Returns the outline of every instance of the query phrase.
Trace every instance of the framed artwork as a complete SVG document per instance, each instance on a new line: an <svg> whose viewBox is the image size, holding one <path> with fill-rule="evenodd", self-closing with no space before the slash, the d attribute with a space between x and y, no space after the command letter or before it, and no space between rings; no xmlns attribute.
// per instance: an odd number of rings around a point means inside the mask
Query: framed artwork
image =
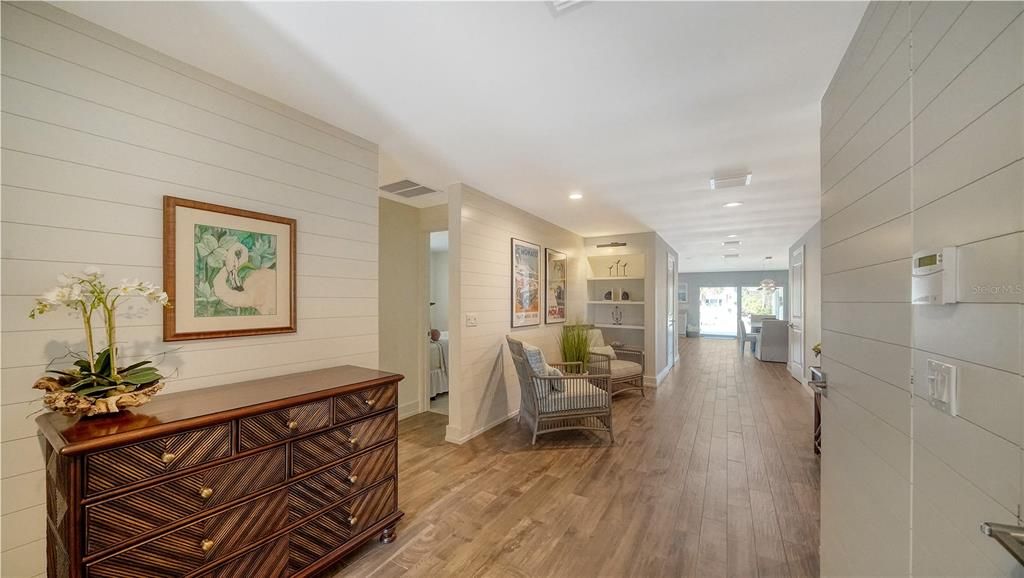
<svg viewBox="0 0 1024 578"><path fill-rule="evenodd" d="M172 306L164 309L164 341L175 341L296 332L296 221L292 219L173 197L164 196L164 237L163 256L164 286Z"/></svg>
<svg viewBox="0 0 1024 578"><path fill-rule="evenodd" d="M512 272L511 294L512 300L512 317L511 326L515 328L539 325L541 321L540 316L541 300L540 293L540 246L532 243L513 238L511 242L511 262Z"/></svg>
<svg viewBox="0 0 1024 578"><path fill-rule="evenodd" d="M678 288L678 302L683 304L688 303L688 283L684 282L680 282Z"/></svg>
<svg viewBox="0 0 1024 578"><path fill-rule="evenodd" d="M558 323L564 323L566 318L567 268L567 258L565 254L547 247L545 251L545 323L551 324Z"/></svg>

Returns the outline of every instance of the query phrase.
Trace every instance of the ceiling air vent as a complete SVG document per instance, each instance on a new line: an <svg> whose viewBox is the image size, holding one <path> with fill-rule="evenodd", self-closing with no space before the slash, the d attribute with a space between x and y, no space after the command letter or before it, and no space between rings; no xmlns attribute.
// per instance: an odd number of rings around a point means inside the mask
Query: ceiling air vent
<svg viewBox="0 0 1024 578"><path fill-rule="evenodd" d="M571 9L586 3L586 0L553 0L549 3L555 16L557 16Z"/></svg>
<svg viewBox="0 0 1024 578"><path fill-rule="evenodd" d="M738 240L729 240L731 241L726 241L722 242L722 245L728 247L732 246L733 247L738 246L742 244L742 241Z"/></svg>
<svg viewBox="0 0 1024 578"><path fill-rule="evenodd" d="M740 258L740 254L725 254L724 253L723 258L728 259Z"/></svg>
<svg viewBox="0 0 1024 578"><path fill-rule="evenodd" d="M744 186L750 185L752 178L752 173L747 173L742 175L723 177L710 178L710 189L720 189Z"/></svg>
<svg viewBox="0 0 1024 578"><path fill-rule="evenodd" d="M402 180L397 182L381 186L381 190L406 198L410 198L436 192L435 190L415 182L408 180Z"/></svg>

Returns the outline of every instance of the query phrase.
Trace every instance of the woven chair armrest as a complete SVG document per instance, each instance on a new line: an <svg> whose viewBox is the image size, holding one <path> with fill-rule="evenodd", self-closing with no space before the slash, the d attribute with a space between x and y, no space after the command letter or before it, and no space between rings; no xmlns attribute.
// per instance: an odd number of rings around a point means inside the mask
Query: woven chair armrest
<svg viewBox="0 0 1024 578"><path fill-rule="evenodd" d="M615 349L617 357L624 360L635 361L643 365L645 355L642 350L632 349Z"/></svg>
<svg viewBox="0 0 1024 578"><path fill-rule="evenodd" d="M583 366L583 362L577 361L572 362L551 362L547 364L556 367L568 367Z"/></svg>
<svg viewBox="0 0 1024 578"><path fill-rule="evenodd" d="M563 375L561 376L533 376L533 379L546 381L569 380L594 377L593 375L585 372L584 373Z"/></svg>
<svg viewBox="0 0 1024 578"><path fill-rule="evenodd" d="M602 353L592 352L589 355L592 361L595 357L597 361L610 360L611 356Z"/></svg>

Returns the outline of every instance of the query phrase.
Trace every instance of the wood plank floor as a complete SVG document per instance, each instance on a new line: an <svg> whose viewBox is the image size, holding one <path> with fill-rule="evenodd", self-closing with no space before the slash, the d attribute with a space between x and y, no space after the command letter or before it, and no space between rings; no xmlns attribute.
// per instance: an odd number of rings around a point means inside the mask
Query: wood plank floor
<svg viewBox="0 0 1024 578"><path fill-rule="evenodd" d="M333 576L702 576L818 576L819 468L812 451L812 399L810 393L788 375L784 364L761 363L748 354L740 360L735 340L681 339L681 363L660 388L649 390L647 399L628 392L614 400L615 447L597 433L562 432L541 436L532 448L529 431L512 420L459 447L442 441L447 417L427 412L401 421L399 438L400 506L406 514L393 545L367 544L348 562L333 570Z"/></svg>

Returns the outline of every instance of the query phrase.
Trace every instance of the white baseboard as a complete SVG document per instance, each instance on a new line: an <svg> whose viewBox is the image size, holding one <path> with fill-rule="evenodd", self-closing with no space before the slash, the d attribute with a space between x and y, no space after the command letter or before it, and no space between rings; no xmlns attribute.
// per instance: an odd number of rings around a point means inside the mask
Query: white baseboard
<svg viewBox="0 0 1024 578"><path fill-rule="evenodd" d="M520 410L515 410L503 418L500 418L492 422L474 430L468 434L463 434L456 428L450 425L446 429L446 441L452 443L461 445L489 430L517 416Z"/></svg>
<svg viewBox="0 0 1024 578"><path fill-rule="evenodd" d="M667 366L656 376L656 385L660 386L673 368L673 366Z"/></svg>
<svg viewBox="0 0 1024 578"><path fill-rule="evenodd" d="M419 399L414 401L405 403L398 406L398 419L400 420L422 412Z"/></svg>

